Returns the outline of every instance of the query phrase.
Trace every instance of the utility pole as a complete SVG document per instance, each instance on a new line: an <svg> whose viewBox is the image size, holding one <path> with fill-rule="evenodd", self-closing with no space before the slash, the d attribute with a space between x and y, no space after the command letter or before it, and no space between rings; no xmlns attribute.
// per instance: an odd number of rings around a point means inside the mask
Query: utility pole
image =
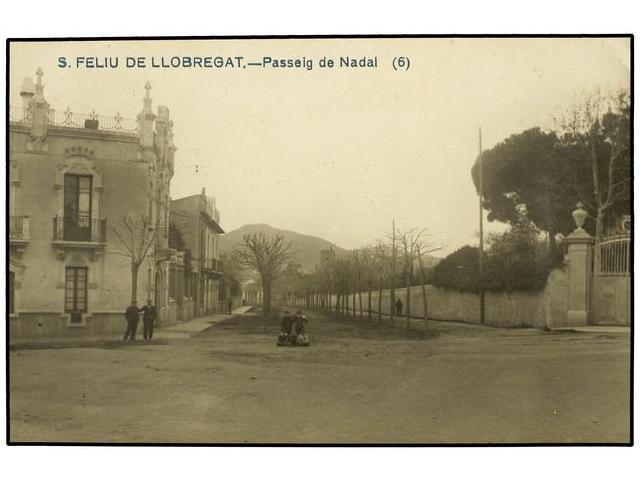
<svg viewBox="0 0 640 480"><path fill-rule="evenodd" d="M479 146L478 169L479 197L479 259L478 275L480 290L480 323L485 324L485 297L483 277L484 269L484 250L483 227L483 207L482 203L483 199L483 179L482 156L482 131L480 126L479 131Z"/></svg>
<svg viewBox="0 0 640 480"><path fill-rule="evenodd" d="M396 252L395 222L395 219L392 219L392 259L391 272L390 295L390 322L392 326L394 323L395 295L395 291L394 287L395 281Z"/></svg>

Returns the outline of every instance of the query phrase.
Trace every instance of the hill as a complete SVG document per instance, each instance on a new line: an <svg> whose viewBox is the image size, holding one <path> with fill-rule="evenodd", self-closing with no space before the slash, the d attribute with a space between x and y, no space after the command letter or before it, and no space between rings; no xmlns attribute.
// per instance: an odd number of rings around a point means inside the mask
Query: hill
<svg viewBox="0 0 640 480"><path fill-rule="evenodd" d="M248 224L229 232L220 238L219 251L222 254L233 251L235 247L241 243L244 234L255 233L262 231L268 236L272 236L280 232L293 242L297 252L296 259L301 265L303 270L309 273L315 271L315 266L320 264L320 251L329 249L332 246L338 253L347 251L324 239L318 237L302 234L292 231L275 228L267 224Z"/></svg>
<svg viewBox="0 0 640 480"><path fill-rule="evenodd" d="M349 251L338 246L322 238L273 227L267 224L249 224L227 233L220 238L219 250L219 254L230 253L235 247L241 243L243 235L249 233L256 233L262 231L268 236L272 236L279 232L283 233L287 238L291 239L297 252L296 257L296 261L301 264L302 270L308 273L314 272L315 266L320 264L320 251L333 247L337 254L345 253ZM423 259L425 267L432 268L442 259L431 255L425 255Z"/></svg>

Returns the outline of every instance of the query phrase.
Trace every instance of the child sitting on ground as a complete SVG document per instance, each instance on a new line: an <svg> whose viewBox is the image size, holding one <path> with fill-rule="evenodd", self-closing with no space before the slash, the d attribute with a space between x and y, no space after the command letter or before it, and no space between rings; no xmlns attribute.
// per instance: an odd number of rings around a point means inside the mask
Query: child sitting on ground
<svg viewBox="0 0 640 480"><path fill-rule="evenodd" d="M302 313L300 310L296 314L294 321L294 334L293 332L294 340L294 345L299 346L308 346L310 342L308 337L305 332L305 324L308 320Z"/></svg>
<svg viewBox="0 0 640 480"><path fill-rule="evenodd" d="M281 323L280 331L277 342L277 346L286 346L290 344L289 339L292 329L293 319L290 315L289 311L285 311Z"/></svg>

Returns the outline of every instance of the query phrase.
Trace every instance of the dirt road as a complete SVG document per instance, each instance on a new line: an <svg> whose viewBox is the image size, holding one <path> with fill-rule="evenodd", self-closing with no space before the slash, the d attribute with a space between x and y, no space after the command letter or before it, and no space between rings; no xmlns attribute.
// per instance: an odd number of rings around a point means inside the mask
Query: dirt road
<svg viewBox="0 0 640 480"><path fill-rule="evenodd" d="M525 329L508 330L449 323L433 323L427 338L405 338L388 329L359 326L313 316L308 327L313 346L306 348L275 347L278 326L255 315L243 315L221 323L196 337L164 344L95 348L20 350L11 352L11 441L128 442L394 442L627 442L629 438L629 335L622 334L559 333Z"/></svg>

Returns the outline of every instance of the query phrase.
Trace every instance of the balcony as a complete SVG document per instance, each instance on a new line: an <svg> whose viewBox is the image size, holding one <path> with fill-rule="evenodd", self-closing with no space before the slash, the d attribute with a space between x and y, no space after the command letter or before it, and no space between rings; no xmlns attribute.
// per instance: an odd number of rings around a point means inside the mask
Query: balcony
<svg viewBox="0 0 640 480"><path fill-rule="evenodd" d="M95 258L99 256L105 245L107 228L106 219L93 219L89 218L71 219L57 216L53 218L53 243L58 249L58 258L64 259L67 248L90 248Z"/></svg>
<svg viewBox="0 0 640 480"><path fill-rule="evenodd" d="M10 245L14 253L21 255L25 250L30 241L29 224L29 216L21 216L9 216L9 233Z"/></svg>
<svg viewBox="0 0 640 480"><path fill-rule="evenodd" d="M50 126L70 128L81 130L97 130L135 137L138 135L139 129L138 119L123 118L118 112L115 116L107 116L97 115L95 111L88 114L77 113L68 108L64 111L57 111L53 109L49 109L48 113L47 124ZM31 109L12 107L9 110L9 119L11 123L26 125L30 125L32 121L32 114Z"/></svg>
<svg viewBox="0 0 640 480"><path fill-rule="evenodd" d="M202 270L206 272L214 273L222 275L223 264L220 260L213 258L209 258L202 261Z"/></svg>

